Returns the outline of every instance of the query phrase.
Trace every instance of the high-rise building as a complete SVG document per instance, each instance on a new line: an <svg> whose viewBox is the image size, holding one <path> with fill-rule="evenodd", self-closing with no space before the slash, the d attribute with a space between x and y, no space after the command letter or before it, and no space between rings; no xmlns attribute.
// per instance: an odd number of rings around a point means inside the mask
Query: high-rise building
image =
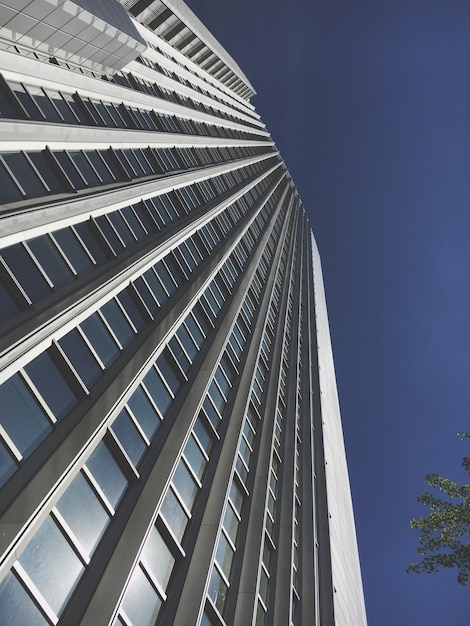
<svg viewBox="0 0 470 626"><path fill-rule="evenodd" d="M0 625L243 626L364 626L366 619L319 256L306 213L283 161L249 99L256 92L235 62L181 0L16 0L0 1L0 578Z"/></svg>

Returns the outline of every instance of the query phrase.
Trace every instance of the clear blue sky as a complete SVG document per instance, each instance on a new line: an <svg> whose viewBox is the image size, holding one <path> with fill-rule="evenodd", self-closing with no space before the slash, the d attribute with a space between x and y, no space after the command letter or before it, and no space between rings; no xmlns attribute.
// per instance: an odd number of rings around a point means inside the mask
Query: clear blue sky
<svg viewBox="0 0 470 626"><path fill-rule="evenodd" d="M185 0L238 62L259 94L252 100L281 152L308 211L322 257L332 337L355 511L369 626L467 626L470 622L470 588L458 585L453 570L432 575L406 575L404 569L415 557L417 534L409 529L409 518L427 511L415 499L426 487L423 475L433 471L465 481L459 462L470 444L459 441L454 433L470 430L469 390L470 372L470 5L468 0L230 0Z"/></svg>

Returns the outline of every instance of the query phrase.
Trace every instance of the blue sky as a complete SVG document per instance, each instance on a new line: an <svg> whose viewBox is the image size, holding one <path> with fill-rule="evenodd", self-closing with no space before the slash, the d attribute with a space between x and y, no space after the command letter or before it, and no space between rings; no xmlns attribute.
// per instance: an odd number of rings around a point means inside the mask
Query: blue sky
<svg viewBox="0 0 470 626"><path fill-rule="evenodd" d="M259 94L252 100L278 146L306 206L321 253L362 566L369 626L438 625L466 626L470 620L470 589L458 585L453 570L432 575L406 575L404 569L415 557L418 536L409 527L409 518L427 512L415 499L425 489L424 474L434 471L462 481L467 478L459 464L470 444L457 440L456 432L470 430L469 392L470 372L470 176L470 3L462 0L289 0L186 0L188 4L238 62Z"/></svg>

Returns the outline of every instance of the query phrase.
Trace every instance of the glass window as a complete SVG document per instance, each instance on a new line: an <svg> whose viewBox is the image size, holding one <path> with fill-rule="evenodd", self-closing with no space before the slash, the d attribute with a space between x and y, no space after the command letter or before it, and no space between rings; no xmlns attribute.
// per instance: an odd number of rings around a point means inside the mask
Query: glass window
<svg viewBox="0 0 470 626"><path fill-rule="evenodd" d="M0 486L2 486L15 471L17 467L11 455L7 449L0 440Z"/></svg>
<svg viewBox="0 0 470 626"><path fill-rule="evenodd" d="M103 160L99 151L89 151L87 154L88 157L93 166L104 183L111 183L115 181L115 179L108 168Z"/></svg>
<svg viewBox="0 0 470 626"><path fill-rule="evenodd" d="M86 463L87 467L102 490L111 505L115 508L120 500L126 488L128 483L125 477L111 453L104 442L100 442Z"/></svg>
<svg viewBox="0 0 470 626"><path fill-rule="evenodd" d="M88 185L99 185L101 182L96 174L92 168L86 157L84 152L80 150L81 151L69 151L68 153L70 157L78 168L87 181Z"/></svg>
<svg viewBox="0 0 470 626"><path fill-rule="evenodd" d="M138 387L129 400L128 405L139 424L147 437L151 441L160 424L160 420L154 408L142 388Z"/></svg>
<svg viewBox="0 0 470 626"><path fill-rule="evenodd" d="M193 436L191 434L184 449L184 453L185 457L198 479L201 479L207 462Z"/></svg>
<svg viewBox="0 0 470 626"><path fill-rule="evenodd" d="M158 227L151 215L151 213L145 204L142 202L133 207L140 220L146 229L149 234L158 230Z"/></svg>
<svg viewBox="0 0 470 626"><path fill-rule="evenodd" d="M222 570L225 576L229 579L230 577L230 572L234 554L233 550L229 544L223 533L220 533L216 556L216 559Z"/></svg>
<svg viewBox="0 0 470 626"><path fill-rule="evenodd" d="M160 512L162 516L163 516L172 532L178 541L181 542L183 537L186 526L188 522L188 517L186 513L171 489L169 489L163 501Z"/></svg>
<svg viewBox="0 0 470 626"><path fill-rule="evenodd" d="M28 196L35 197L46 194L47 191L44 185L34 170L24 154L20 153L3 153L2 156L10 169L18 180L21 181L21 185Z"/></svg>
<svg viewBox="0 0 470 626"><path fill-rule="evenodd" d="M71 228L66 228L55 232L53 236L74 268L78 275L86 274L92 270L94 266L92 261L75 234Z"/></svg>
<svg viewBox="0 0 470 626"><path fill-rule="evenodd" d="M237 536L239 521L232 507L228 504L226 508L223 525L229 537L235 546Z"/></svg>
<svg viewBox="0 0 470 626"><path fill-rule="evenodd" d="M43 616L29 595L14 575L10 571L0 584L0 623L4 626L14 626L32 624L35 626L48 626L49 622Z"/></svg>
<svg viewBox="0 0 470 626"><path fill-rule="evenodd" d="M3 250L2 255L8 266L26 293L33 302L37 301L45 297L51 293L51 288L22 244L16 244Z"/></svg>
<svg viewBox="0 0 470 626"><path fill-rule="evenodd" d="M37 402L18 374L16 374L0 386L1 423L19 451L26 457L51 430L52 426Z"/></svg>
<svg viewBox="0 0 470 626"><path fill-rule="evenodd" d="M70 387L48 353L44 352L25 367L25 370L57 419L63 418L77 403L77 399Z"/></svg>
<svg viewBox="0 0 470 626"><path fill-rule="evenodd" d="M23 199L23 195L19 188L13 180L9 173L1 161L0 162L0 184L2 192L2 203L6 203L18 201Z"/></svg>
<svg viewBox="0 0 470 626"><path fill-rule="evenodd" d="M172 554L161 535L155 527L152 527L142 553L142 561L145 566L152 574L163 590L165 591L170 577L175 560Z"/></svg>
<svg viewBox="0 0 470 626"><path fill-rule="evenodd" d="M139 462L144 454L146 449L146 445L129 416L126 410L124 409L115 420L112 425L112 430L122 445L133 464L137 466Z"/></svg>
<svg viewBox="0 0 470 626"><path fill-rule="evenodd" d="M161 281L170 295L174 293L177 287L175 281L168 271L168 270L162 261L159 261L154 267L155 270Z"/></svg>
<svg viewBox="0 0 470 626"><path fill-rule="evenodd" d="M20 310L18 306L3 283L0 283L0 323L14 316Z"/></svg>
<svg viewBox="0 0 470 626"><path fill-rule="evenodd" d="M218 411L222 414L225 407L226 402L213 380L209 386L209 390L208 392L214 404Z"/></svg>
<svg viewBox="0 0 470 626"><path fill-rule="evenodd" d="M58 151L53 153L55 157L71 182L76 189L81 189L85 187L86 183L80 175L69 156L69 154L63 151Z"/></svg>
<svg viewBox="0 0 470 626"><path fill-rule="evenodd" d="M167 348L166 348L158 358L156 364L171 391L175 395L181 385L181 381L179 376L177 370L176 366Z"/></svg>
<svg viewBox="0 0 470 626"><path fill-rule="evenodd" d="M71 95L67 94L63 95L58 92L50 90L46 90L46 92L50 97L59 111L65 123L73 124L77 124L77 119L73 113L71 108L68 103L72 99Z"/></svg>
<svg viewBox="0 0 470 626"><path fill-rule="evenodd" d="M32 239L28 243L29 247L56 288L60 288L68 284L73 281L74 277L72 272L54 245L51 239L47 236L43 236Z"/></svg>
<svg viewBox="0 0 470 626"><path fill-rule="evenodd" d="M201 330L195 321L192 315L190 313L185 320L185 324L190 333L193 340L197 347L200 348L204 341L205 337L201 331Z"/></svg>
<svg viewBox="0 0 470 626"><path fill-rule="evenodd" d="M125 208L121 210L127 223L128 223L137 239L143 239L146 237L146 233L143 228L136 215L130 206Z"/></svg>
<svg viewBox="0 0 470 626"><path fill-rule="evenodd" d="M198 491L198 486L191 475L184 462L180 460L173 479L173 483L181 498L190 512Z"/></svg>
<svg viewBox="0 0 470 626"><path fill-rule="evenodd" d="M72 482L58 502L56 506L61 515L76 537L86 553L91 556L109 521L109 516L105 510L82 473L79 473Z"/></svg>
<svg viewBox="0 0 470 626"><path fill-rule="evenodd" d="M113 299L100 308L102 313L120 343L124 347L130 343L134 336L134 332L130 324L117 304Z"/></svg>
<svg viewBox="0 0 470 626"><path fill-rule="evenodd" d="M126 246L131 246L135 245L136 241L135 237L134 237L119 211L115 211L108 214L108 218L112 224Z"/></svg>
<svg viewBox="0 0 470 626"><path fill-rule="evenodd" d="M76 328L59 340L59 344L62 348L78 374L84 383L90 388L102 374L102 370L88 346Z"/></svg>
<svg viewBox="0 0 470 626"><path fill-rule="evenodd" d="M107 252L105 252L105 245L104 243L96 231L94 226L91 221L75 224L74 228L84 243L94 259L96 263L106 262L107 258Z"/></svg>
<svg viewBox="0 0 470 626"><path fill-rule="evenodd" d="M47 517L18 560L54 611L59 614L67 601L84 569L81 563L61 532L51 518Z"/></svg>
<svg viewBox="0 0 470 626"><path fill-rule="evenodd" d="M143 381L146 388L162 415L165 416L173 400L173 399L167 388L164 384L160 376L154 368L151 368Z"/></svg>
<svg viewBox="0 0 470 626"><path fill-rule="evenodd" d="M160 305L164 303L168 299L168 295L162 285L161 281L157 276L153 268L152 268L147 271L143 275L152 292Z"/></svg>
<svg viewBox="0 0 470 626"><path fill-rule="evenodd" d="M106 367L116 359L119 354L119 348L101 319L96 312L81 323L81 329L85 334L104 365Z"/></svg>
<svg viewBox="0 0 470 626"><path fill-rule="evenodd" d="M28 86L28 90L33 97L35 101L39 106L45 116L47 121L54 122L60 122L62 121L57 111L49 99L46 94L41 88L33 86Z"/></svg>
<svg viewBox="0 0 470 626"><path fill-rule="evenodd" d="M124 250L126 246L125 245L118 236L115 230L112 226L111 223L106 215L103 215L98 217L94 220L107 241L116 254L120 254Z"/></svg>
<svg viewBox="0 0 470 626"><path fill-rule="evenodd" d="M57 167L49 153L45 151L35 152L27 153L30 159L42 177L43 177L52 193L68 192L70 189L57 174Z"/></svg>
<svg viewBox="0 0 470 626"><path fill-rule="evenodd" d="M211 599L214 603L219 612L222 613L224 608L228 590L227 586L218 572L214 566L212 573L210 581L208 590L208 594Z"/></svg>
<svg viewBox="0 0 470 626"><path fill-rule="evenodd" d="M150 312L153 314L157 311L158 307L157 301L147 284L142 277L139 277L133 281L134 287L142 300Z"/></svg>
<svg viewBox="0 0 470 626"><path fill-rule="evenodd" d="M126 592L123 602L122 607L134 626L154 626L158 613L162 603L156 592L145 575L141 568L137 565L133 573Z"/></svg>
<svg viewBox="0 0 470 626"><path fill-rule="evenodd" d="M182 348L181 345L175 336L169 341L168 345L177 362L181 368L183 372L187 374L192 364L188 357Z"/></svg>
<svg viewBox="0 0 470 626"><path fill-rule="evenodd" d="M234 506L236 511L241 515L241 510L243 503L243 495L241 491L234 480L232 483L230 490L230 498Z"/></svg>
<svg viewBox="0 0 470 626"><path fill-rule="evenodd" d="M148 317L144 317L144 315L142 311L137 304L136 299L132 295L131 288L125 288L117 297L124 309L136 328L140 331L146 325L148 321Z"/></svg>
<svg viewBox="0 0 470 626"><path fill-rule="evenodd" d="M198 352L198 349L191 336L187 330L184 324L178 329L177 334L178 338L183 346L190 359L193 361Z"/></svg>
<svg viewBox="0 0 470 626"><path fill-rule="evenodd" d="M203 403L203 408L209 420L213 427L217 430L221 417L217 410L215 408L213 404L210 400L209 396L206 396Z"/></svg>
<svg viewBox="0 0 470 626"><path fill-rule="evenodd" d="M198 417L194 425L193 430L196 435L199 442L208 456L213 444L212 438L209 434L203 422L201 417Z"/></svg>

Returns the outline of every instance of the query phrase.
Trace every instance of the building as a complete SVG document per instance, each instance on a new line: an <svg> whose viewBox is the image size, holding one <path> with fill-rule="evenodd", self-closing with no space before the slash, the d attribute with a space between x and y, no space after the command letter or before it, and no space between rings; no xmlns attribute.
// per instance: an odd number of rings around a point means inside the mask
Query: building
<svg viewBox="0 0 470 626"><path fill-rule="evenodd" d="M181 0L0 0L0 277L0 622L2 626L81 625L169 626L272 625L363 626L366 618L319 257L306 213L283 161L250 101L255 91L234 61Z"/></svg>

